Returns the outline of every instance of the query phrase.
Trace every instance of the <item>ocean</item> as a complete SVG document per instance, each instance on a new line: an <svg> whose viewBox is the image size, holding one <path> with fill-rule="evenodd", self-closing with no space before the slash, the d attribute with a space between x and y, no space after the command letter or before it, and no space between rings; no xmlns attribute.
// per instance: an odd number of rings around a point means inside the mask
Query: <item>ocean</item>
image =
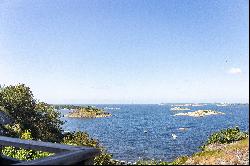
<svg viewBox="0 0 250 166"><path fill-rule="evenodd" d="M174 111L170 110L172 104L156 105L158 104L133 104L129 105L119 104L107 104L103 105L99 105L90 105L104 109L113 115L111 117L91 119L72 118L62 117L65 122L62 128L66 131L87 131L90 135L92 137L99 140L102 145L106 148L109 153L113 154L113 159L123 160L133 162L142 159L154 159L158 160L171 161L180 156L185 155L190 155L201 150L198 148L206 141L210 134L219 130L237 126L243 131L249 132L249 104L232 104L225 106L218 106L215 104L209 104L202 106L186 106L192 110L178 111ZM214 115L202 117L174 116L173 115L180 112L188 112L200 109L210 109L226 113L223 115ZM60 110L61 114L66 114L70 110ZM177 135L176 139L172 138L172 134ZM186 128L186 130L180 130L180 128Z"/></svg>

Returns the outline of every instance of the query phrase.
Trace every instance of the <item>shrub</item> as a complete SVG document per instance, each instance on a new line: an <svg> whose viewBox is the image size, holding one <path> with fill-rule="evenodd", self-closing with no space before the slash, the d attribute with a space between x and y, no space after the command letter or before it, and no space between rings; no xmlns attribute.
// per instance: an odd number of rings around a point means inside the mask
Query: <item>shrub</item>
<svg viewBox="0 0 250 166"><path fill-rule="evenodd" d="M187 156L184 156L180 157L171 162L163 161L159 160L161 161L155 160L140 160L135 163L135 165L180 165L185 164L186 160L187 162L188 157Z"/></svg>
<svg viewBox="0 0 250 166"><path fill-rule="evenodd" d="M237 126L234 128L230 128L222 130L218 132L216 132L209 136L208 140L205 143L201 148L204 149L205 147L206 146L210 144L217 144L215 143L221 144L225 144L230 143L244 139L248 137L248 133L240 131L240 130Z"/></svg>
<svg viewBox="0 0 250 166"><path fill-rule="evenodd" d="M6 146L8 147L4 147L1 151L2 154L6 156L20 160L32 160L53 155L53 153L38 151L31 150L27 149L17 148L10 146ZM31 132L27 130L26 131L22 133L20 138L23 139L32 140Z"/></svg>
<svg viewBox="0 0 250 166"><path fill-rule="evenodd" d="M62 142L60 143L71 145L84 146L88 146L96 148L100 148L100 146L98 140L91 138L90 138L89 134L85 132L77 131L78 132L74 132L66 133L64 137Z"/></svg>
<svg viewBox="0 0 250 166"><path fill-rule="evenodd" d="M104 148L100 146L98 140L93 139L85 132L75 132L66 134L62 134L62 130L61 126L63 123L60 119L60 113L56 111L54 107L50 105L43 102L39 102L33 98L33 94L29 87L28 87L23 84L19 84L17 85L4 87L0 87L0 111L5 113L13 121L8 124L0 125L0 130L4 135L14 137L19 137L23 139L33 140L38 140L54 142L60 142L64 144L74 145L81 146L89 146L100 149L102 153L94 159L94 163L97 165L111 165L117 163L112 159L112 155L107 153ZM31 160L52 155L52 153L43 152L24 149L12 147L4 147L1 151L4 155L21 160ZM87 109L89 110L100 111L100 110L89 106ZM71 106L72 108L79 106Z"/></svg>
<svg viewBox="0 0 250 166"><path fill-rule="evenodd" d="M188 157L187 156L183 156L178 158L172 162L169 163L169 165L181 165L185 164L186 160L187 162Z"/></svg>
<svg viewBox="0 0 250 166"><path fill-rule="evenodd" d="M117 161L114 161L112 158L112 154L107 153L106 151L102 150L101 154L99 156L95 157L94 161L94 165L119 165L121 164Z"/></svg>
<svg viewBox="0 0 250 166"><path fill-rule="evenodd" d="M118 163L113 160L112 159L112 155L106 152L104 148L99 144L98 140L91 138L88 133L79 131L76 132L66 133L64 137L62 142L61 143L70 145L83 146L88 146L96 148L100 150L101 152L101 154L99 156L95 157L94 161L94 165L115 165Z"/></svg>
<svg viewBox="0 0 250 166"><path fill-rule="evenodd" d="M9 118L13 121L7 128L11 132L8 132L8 136L15 137L26 130L30 130L34 139L39 139L44 141L59 142L62 138L62 133L61 125L64 123L60 119L60 114L51 106L47 104L42 102L38 102L34 99L33 94L29 87L28 87L23 84L19 84L14 86L9 86L1 88L0 93L0 104L1 110L8 114ZM18 130L13 130L13 127L17 129L16 126L18 126Z"/></svg>

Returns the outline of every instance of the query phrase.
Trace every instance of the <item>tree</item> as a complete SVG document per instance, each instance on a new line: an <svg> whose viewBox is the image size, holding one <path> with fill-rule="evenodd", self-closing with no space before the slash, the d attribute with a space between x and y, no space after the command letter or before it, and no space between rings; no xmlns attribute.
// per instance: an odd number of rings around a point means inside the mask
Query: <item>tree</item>
<svg viewBox="0 0 250 166"><path fill-rule="evenodd" d="M8 112L16 124L17 123L21 123L22 125L22 127L27 127L27 123L28 123L33 120L34 111L35 105L35 100L33 99L33 95L29 88L24 85L25 84L19 84L21 85L13 86L8 86L2 89L1 93L0 94L0 105L4 107Z"/></svg>
<svg viewBox="0 0 250 166"><path fill-rule="evenodd" d="M63 137L61 126L63 123L60 119L60 113L57 111L55 111L54 107L53 107L46 103L42 102L38 102L36 105L35 109L35 113L36 113L33 126L35 130L36 131L33 131L37 138L44 140L55 142L59 142Z"/></svg>
<svg viewBox="0 0 250 166"><path fill-rule="evenodd" d="M107 153L105 149L99 145L98 140L93 139L85 132L75 132L64 134L62 132L61 126L63 123L60 119L60 113L56 111L54 107L50 105L43 102L39 102L34 99L33 95L31 90L23 84L19 84L17 85L0 88L0 111L5 113L12 120L11 124L5 125L4 126L8 131L9 136L19 137L23 139L31 139L38 140L55 142L72 145L85 146L90 146L101 150L101 154L95 158L94 163L96 165L113 165L117 163L112 159L112 155ZM51 155L50 153L37 151L27 150L19 148L7 147L3 149L2 153L10 157L16 158L20 160L30 160ZM2 126L3 127L0 123L0 130Z"/></svg>
<svg viewBox="0 0 250 166"><path fill-rule="evenodd" d="M60 113L56 112L54 108L45 103L40 102L36 102L33 96L32 92L29 87L27 87L23 84L19 84L14 86L8 86L1 89L0 94L0 104L8 114L13 121L12 125L7 126L8 129L14 131L19 135L24 131L29 129L31 131L33 139L39 139L45 141L50 141L55 142L60 141L61 137L62 137L61 126L64 123L60 119Z"/></svg>

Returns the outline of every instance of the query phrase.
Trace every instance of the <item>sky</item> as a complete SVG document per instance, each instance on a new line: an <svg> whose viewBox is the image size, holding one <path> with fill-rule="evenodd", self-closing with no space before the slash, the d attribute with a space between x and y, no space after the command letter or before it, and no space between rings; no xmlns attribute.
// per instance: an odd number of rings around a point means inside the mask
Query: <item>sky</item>
<svg viewBox="0 0 250 166"><path fill-rule="evenodd" d="M35 98L48 103L59 104L65 103L70 104L145 104L183 102L249 102L249 0L243 0L143 0L128 0L124 1L114 0L31 0L0 0L0 85L12 85L23 83L31 88Z"/></svg>

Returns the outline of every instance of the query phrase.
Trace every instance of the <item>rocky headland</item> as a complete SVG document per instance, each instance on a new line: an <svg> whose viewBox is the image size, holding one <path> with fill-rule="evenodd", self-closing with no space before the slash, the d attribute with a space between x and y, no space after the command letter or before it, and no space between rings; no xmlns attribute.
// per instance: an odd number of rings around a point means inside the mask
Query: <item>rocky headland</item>
<svg viewBox="0 0 250 166"><path fill-rule="evenodd" d="M68 113L68 114L65 115L65 117L74 118L99 118L113 116L110 113L106 112L103 110L98 108L94 108L94 107L89 106L87 107L78 109L74 109L73 111Z"/></svg>

